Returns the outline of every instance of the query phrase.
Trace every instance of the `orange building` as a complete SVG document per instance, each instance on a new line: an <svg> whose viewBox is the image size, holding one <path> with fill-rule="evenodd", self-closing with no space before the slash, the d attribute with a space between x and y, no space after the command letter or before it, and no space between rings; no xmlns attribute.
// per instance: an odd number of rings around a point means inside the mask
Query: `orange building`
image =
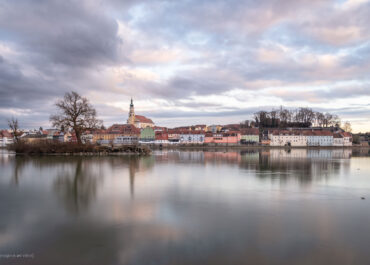
<svg viewBox="0 0 370 265"><path fill-rule="evenodd" d="M204 143L209 144L236 144L240 143L241 137L240 132L229 132L225 133L206 133Z"/></svg>
<svg viewBox="0 0 370 265"><path fill-rule="evenodd" d="M134 125L130 124L113 124L112 126L105 130L97 130L93 132L93 138L92 142L94 143L98 141L98 140L102 140L113 141L116 137L121 136L135 136L140 137L140 129L136 128Z"/></svg>

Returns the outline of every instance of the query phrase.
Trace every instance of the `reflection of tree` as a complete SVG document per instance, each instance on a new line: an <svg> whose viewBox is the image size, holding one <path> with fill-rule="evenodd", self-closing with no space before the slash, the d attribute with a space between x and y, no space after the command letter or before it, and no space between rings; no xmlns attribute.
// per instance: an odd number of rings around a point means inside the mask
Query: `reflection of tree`
<svg viewBox="0 0 370 265"><path fill-rule="evenodd" d="M57 193L63 200L66 208L73 213L78 213L78 212L87 208L92 199L94 199L96 195L97 185L97 177L89 171L87 166L84 165L89 165L91 161L78 158L76 164L75 169L73 174L66 173L57 177L54 184L54 188Z"/></svg>
<svg viewBox="0 0 370 265"><path fill-rule="evenodd" d="M127 160L125 161L127 161L129 165L129 169L130 189L130 193L132 198L134 197L135 185L135 176L137 172L141 171L145 171L145 170L153 167L155 162L153 156L142 157L134 156L129 156Z"/></svg>
<svg viewBox="0 0 370 265"><path fill-rule="evenodd" d="M130 192L132 199L134 196L134 186L135 176L136 172L138 169L139 164L137 159L130 159L129 168L130 187Z"/></svg>
<svg viewBox="0 0 370 265"><path fill-rule="evenodd" d="M12 179L14 184L17 186L19 185L19 177L21 174L26 164L26 158L22 157L16 157L14 160L15 165L14 166L14 171Z"/></svg>

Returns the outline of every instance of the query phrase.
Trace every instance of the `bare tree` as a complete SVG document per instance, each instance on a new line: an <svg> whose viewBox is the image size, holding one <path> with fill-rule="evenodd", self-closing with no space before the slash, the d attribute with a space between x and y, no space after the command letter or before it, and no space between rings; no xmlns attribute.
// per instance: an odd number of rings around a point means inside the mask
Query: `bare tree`
<svg viewBox="0 0 370 265"><path fill-rule="evenodd" d="M325 115L324 114L320 112L316 112L315 115L316 122L317 126L322 127L324 124L325 119Z"/></svg>
<svg viewBox="0 0 370 265"><path fill-rule="evenodd" d="M17 143L18 142L20 133L19 128L18 120L16 118L12 117L9 121L8 119L8 125L11 131L14 138L14 141Z"/></svg>
<svg viewBox="0 0 370 265"><path fill-rule="evenodd" d="M71 92L65 94L63 99L56 102L57 107L59 112L57 114L49 116L52 123L53 127L57 128L63 131L68 131L72 129L76 135L77 141L80 145L82 143L81 138L82 133L87 130L99 128L102 124L102 122L96 118L96 111L86 98L82 97L76 92Z"/></svg>
<svg viewBox="0 0 370 265"><path fill-rule="evenodd" d="M352 132L351 123L348 121L346 121L343 126L343 130L346 132Z"/></svg>
<svg viewBox="0 0 370 265"><path fill-rule="evenodd" d="M279 111L279 117L282 125L283 124L285 127L290 121L291 123L291 114L289 110L288 109L284 109L281 105Z"/></svg>
<svg viewBox="0 0 370 265"><path fill-rule="evenodd" d="M324 127L329 127L332 123L333 115L329 113L325 113L324 116L324 121L323 123Z"/></svg>
<svg viewBox="0 0 370 265"><path fill-rule="evenodd" d="M338 129L341 125L341 120L338 115L332 115L332 117L330 125L336 127L338 127Z"/></svg>

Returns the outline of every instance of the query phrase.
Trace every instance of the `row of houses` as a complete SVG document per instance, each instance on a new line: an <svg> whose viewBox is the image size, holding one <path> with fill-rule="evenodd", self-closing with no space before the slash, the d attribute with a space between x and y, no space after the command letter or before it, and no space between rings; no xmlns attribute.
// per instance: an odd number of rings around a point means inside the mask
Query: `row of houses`
<svg viewBox="0 0 370 265"><path fill-rule="evenodd" d="M268 137L269 143L267 143L271 146L352 146L352 135L347 132L339 132L335 133L328 131L302 130L276 130L269 133Z"/></svg>
<svg viewBox="0 0 370 265"><path fill-rule="evenodd" d="M256 128L250 128L239 131L230 131L208 132L197 128L195 129L191 129L184 127L170 129L163 127L148 127L140 129L130 124L115 124L105 130L97 130L85 133L82 138L85 142L105 144L120 144L137 143L137 142L145 144L241 144L259 144L259 130Z"/></svg>
<svg viewBox="0 0 370 265"><path fill-rule="evenodd" d="M102 129L85 132L81 138L84 143L113 144L117 145L122 144L134 144L138 143L147 144L160 144L164 145L175 144L235 145L248 145L291 146L352 146L352 134L340 131L334 132L327 130L310 129L270 130L262 132L260 138L260 132L258 128L241 128L239 124L233 124L222 126L215 125L211 126L199 125L183 127L179 127L171 129L157 126L139 128L132 124L114 124L107 129ZM64 133L54 129L38 130L25 132L21 137L24 141L32 142L43 140L54 140L62 142L76 142L77 140L74 133ZM0 146L5 146L13 142L13 136L7 131L0 131Z"/></svg>

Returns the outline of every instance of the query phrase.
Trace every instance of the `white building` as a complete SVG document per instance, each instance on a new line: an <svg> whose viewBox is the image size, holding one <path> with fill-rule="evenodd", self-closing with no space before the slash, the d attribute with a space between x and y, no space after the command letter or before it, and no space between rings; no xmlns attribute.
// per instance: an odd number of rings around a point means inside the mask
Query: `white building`
<svg viewBox="0 0 370 265"><path fill-rule="evenodd" d="M169 139L155 139L154 142L154 144L160 145L161 144L167 144L171 143L167 140Z"/></svg>
<svg viewBox="0 0 370 265"><path fill-rule="evenodd" d="M335 133L333 136L333 146L343 146L344 144L343 145L344 141L343 136L339 133Z"/></svg>
<svg viewBox="0 0 370 265"><path fill-rule="evenodd" d="M186 133L182 133L180 134L180 138L179 142L183 144L202 144L204 143L204 139L205 137L204 133L190 132Z"/></svg>
<svg viewBox="0 0 370 265"><path fill-rule="evenodd" d="M86 144L89 143L91 143L89 144L93 143L93 134L91 133L86 133L82 135L81 134L81 139L82 143Z"/></svg>
<svg viewBox="0 0 370 265"><path fill-rule="evenodd" d="M272 146L307 146L307 136L301 131L294 131L280 130L276 130L278 131L273 131L269 136L271 141L270 144Z"/></svg>
<svg viewBox="0 0 370 265"><path fill-rule="evenodd" d="M352 146L352 137L351 133L345 132L341 133L341 134L343 137L343 146Z"/></svg>
<svg viewBox="0 0 370 265"><path fill-rule="evenodd" d="M138 137L136 136L117 136L113 141L113 145L122 145L137 144L138 142Z"/></svg>
<svg viewBox="0 0 370 265"><path fill-rule="evenodd" d="M333 133L329 131L305 131L305 135L307 135L307 145L310 146L333 146L333 141L334 143Z"/></svg>
<svg viewBox="0 0 370 265"><path fill-rule="evenodd" d="M3 130L5 131L0 131L0 147L6 147L6 146L14 143L14 140L12 134L7 131Z"/></svg>

